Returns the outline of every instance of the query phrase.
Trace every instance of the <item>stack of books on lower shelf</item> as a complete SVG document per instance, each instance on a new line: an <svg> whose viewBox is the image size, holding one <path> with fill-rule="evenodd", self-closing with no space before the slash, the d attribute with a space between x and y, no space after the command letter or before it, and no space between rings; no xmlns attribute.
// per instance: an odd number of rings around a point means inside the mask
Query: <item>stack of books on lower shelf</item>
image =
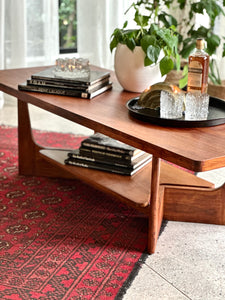
<svg viewBox="0 0 225 300"><path fill-rule="evenodd" d="M100 170L123 175L132 175L134 174L148 164L152 160L152 155L126 144L111 138L100 133L96 133L82 141L80 148L70 152L68 152L68 156L65 160L65 164L73 165L88 168Z"/></svg>

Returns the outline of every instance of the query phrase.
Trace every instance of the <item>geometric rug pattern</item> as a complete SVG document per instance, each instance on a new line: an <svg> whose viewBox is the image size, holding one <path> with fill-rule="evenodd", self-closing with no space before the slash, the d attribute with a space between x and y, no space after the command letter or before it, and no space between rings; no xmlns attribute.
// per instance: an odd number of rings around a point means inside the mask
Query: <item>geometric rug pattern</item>
<svg viewBox="0 0 225 300"><path fill-rule="evenodd" d="M1 126L0 131L0 299L14 299L18 300L37 299L114 299L123 293L131 275L140 263L145 252L147 240L147 218L137 211L118 202L112 197L90 187L78 180L70 180L18 175L17 128ZM60 147L73 149L78 148L83 138L68 134L34 131L34 136L37 142L45 146Z"/></svg>

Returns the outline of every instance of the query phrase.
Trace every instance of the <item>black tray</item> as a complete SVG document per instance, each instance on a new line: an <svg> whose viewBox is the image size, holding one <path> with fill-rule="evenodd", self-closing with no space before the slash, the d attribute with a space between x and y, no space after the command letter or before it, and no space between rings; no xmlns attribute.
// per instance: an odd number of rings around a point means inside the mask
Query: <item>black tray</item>
<svg viewBox="0 0 225 300"><path fill-rule="evenodd" d="M139 97L136 97L129 100L126 105L128 109L130 114L134 117L140 120L149 122L155 124L164 126L177 127L206 127L220 125L225 123L225 101L214 97L210 97L209 102L209 109L208 118L205 120L185 120L184 116L178 119L168 119L160 117L160 109L156 110L152 109L144 108L138 105L137 100L138 102Z"/></svg>

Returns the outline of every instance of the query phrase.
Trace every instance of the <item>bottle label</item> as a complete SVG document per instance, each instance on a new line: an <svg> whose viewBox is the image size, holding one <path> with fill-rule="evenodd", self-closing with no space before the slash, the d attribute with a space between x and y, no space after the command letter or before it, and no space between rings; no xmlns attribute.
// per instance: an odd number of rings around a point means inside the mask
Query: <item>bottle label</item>
<svg viewBox="0 0 225 300"><path fill-rule="evenodd" d="M201 90L202 82L202 77L203 67L201 63L197 61L193 61L189 64L188 73L188 83L189 91L192 91Z"/></svg>

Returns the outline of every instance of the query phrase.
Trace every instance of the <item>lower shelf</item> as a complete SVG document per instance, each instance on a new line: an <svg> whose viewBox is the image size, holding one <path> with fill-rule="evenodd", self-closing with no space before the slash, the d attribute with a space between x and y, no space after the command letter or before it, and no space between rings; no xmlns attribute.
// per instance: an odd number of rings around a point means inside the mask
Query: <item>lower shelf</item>
<svg viewBox="0 0 225 300"><path fill-rule="evenodd" d="M67 174L66 178L70 178L72 179L77 178L98 189L113 195L133 207L144 208L148 207L150 198L151 174L151 162L142 169L132 176L124 176L96 170L73 166L65 165L64 161L67 156L68 150L42 149L40 152L41 157L49 163L49 167L54 165L56 167L64 171L62 172ZM175 166L162 161L161 168L160 184L165 185L171 185L193 187L214 188L213 184L202 179Z"/></svg>

